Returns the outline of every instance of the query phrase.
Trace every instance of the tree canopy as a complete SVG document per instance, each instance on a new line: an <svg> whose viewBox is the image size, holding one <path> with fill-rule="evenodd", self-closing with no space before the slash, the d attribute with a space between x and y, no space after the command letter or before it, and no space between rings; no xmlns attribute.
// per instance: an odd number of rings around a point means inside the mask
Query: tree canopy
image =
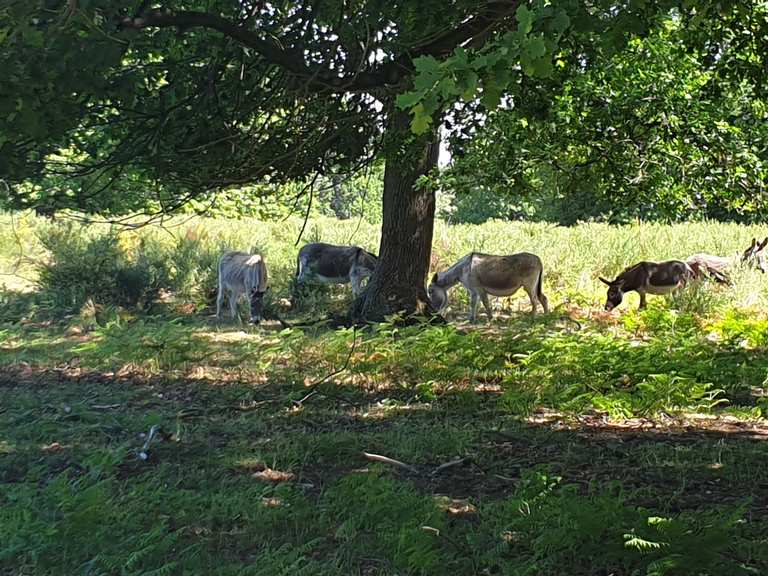
<svg viewBox="0 0 768 576"><path fill-rule="evenodd" d="M349 170L372 159L381 148L387 99L405 91L398 103L412 112L414 130L421 133L433 124L432 117L456 100L478 100L492 110L504 94L514 94L522 76L551 76L554 56L572 64L599 47L617 48L630 33L644 33L673 2L631 2L622 7L612 2L477 1L361 2L343 0L308 2L217 1L111 2L106 0L10 1L0 11L0 65L5 72L0 109L0 174L14 187L13 206L50 203L92 211L132 211L152 201L167 210L201 191L260 181L285 181L338 167ZM17 187L20 182L45 182L44 187Z"/></svg>
<svg viewBox="0 0 768 576"><path fill-rule="evenodd" d="M762 80L764 57L753 37L747 45L731 45L713 57L709 44L699 44L682 18L673 18L644 38L636 38L620 53L600 54L594 65L570 69L559 90L543 92L539 86L529 86L527 97L492 113L471 139L455 133L453 140L457 160L446 180L456 195L457 219L475 221L494 216L540 218L567 223L596 217L619 221L634 217L676 219L703 218L750 220L763 219L768 211L768 198L765 188L768 177L768 102ZM525 99L538 102L535 107L526 106ZM745 29L750 23L742 19L736 21ZM735 36L749 37L745 30Z"/></svg>

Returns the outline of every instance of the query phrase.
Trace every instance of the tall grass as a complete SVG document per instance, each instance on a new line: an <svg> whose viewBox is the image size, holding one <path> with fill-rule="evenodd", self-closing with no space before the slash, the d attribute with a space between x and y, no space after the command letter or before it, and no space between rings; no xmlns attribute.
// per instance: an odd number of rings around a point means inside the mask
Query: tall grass
<svg viewBox="0 0 768 576"><path fill-rule="evenodd" d="M545 265L545 289L553 306L569 301L588 306L600 305L604 297L604 289L597 276L613 277L625 267L641 259L658 260L686 257L699 251L726 256L741 252L754 236L761 237L768 234L768 228L711 222L673 224L639 223L623 226L589 223L568 227L537 223L491 221L481 225L451 225L438 220L435 229L431 269L442 270L470 251L503 254L528 251L539 254ZM266 257L273 291L277 296L289 293L303 220L297 217L275 222L261 222L253 219L231 220L198 217L172 220L163 227L151 226L137 229L111 228L107 226L49 222L29 214L11 216L7 214L0 216L0 280L10 289L31 289L41 278L39 271L57 255L46 249L47 240L68 226L72 238L98 238L113 235L124 258L132 263L166 259L166 286L188 301L200 304L215 286L216 260L223 249L258 250ZM768 299L767 283L762 275L753 270L737 269L734 273L734 286L728 289L706 286L676 300L677 306L704 313L721 308L765 309ZM341 244L357 244L377 253L380 239L379 226L365 221L317 218L309 221L300 243L319 240ZM456 290L450 297L456 309L463 308L467 300L463 290ZM83 282L98 283L93 276L92 262L84 261ZM625 306L637 306L636 296L630 295ZM523 309L528 305L523 298L516 304ZM73 255L66 254L71 267Z"/></svg>

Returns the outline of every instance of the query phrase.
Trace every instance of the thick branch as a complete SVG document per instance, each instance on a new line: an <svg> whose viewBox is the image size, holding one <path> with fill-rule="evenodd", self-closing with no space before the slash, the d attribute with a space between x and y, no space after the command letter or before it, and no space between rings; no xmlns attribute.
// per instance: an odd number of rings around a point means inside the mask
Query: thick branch
<svg viewBox="0 0 768 576"><path fill-rule="evenodd" d="M307 67L300 56L291 54L282 48L274 41L263 38L254 32L217 15L203 12L187 11L172 12L168 10L154 10L136 18L127 17L122 20L123 27L138 29L149 28L177 27L183 29L187 28L200 27L212 29L236 40L243 45L254 49L268 60L299 76L312 76L312 72Z"/></svg>
<svg viewBox="0 0 768 576"><path fill-rule="evenodd" d="M501 0L488 3L484 11L469 19L449 32L434 39L428 43L417 48L414 53L418 55L444 56L452 52L456 47L479 37L486 39L489 33L503 20L513 15L520 4L520 0Z"/></svg>
<svg viewBox="0 0 768 576"><path fill-rule="evenodd" d="M429 55L439 57L448 54L456 47L473 40L485 41L493 29L504 20L514 14L521 0L499 0L487 3L483 12L468 19L457 27L408 52L396 60L379 65L368 71L359 71L349 76L321 74L307 66L300 52L285 50L279 41L264 38L254 31L215 14L193 11L183 11L155 10L136 17L127 17L122 20L123 27L136 29L174 27L181 29L200 27L217 31L256 51L267 60L306 81L307 87L317 91L361 91L381 88L398 83L413 72L413 58Z"/></svg>

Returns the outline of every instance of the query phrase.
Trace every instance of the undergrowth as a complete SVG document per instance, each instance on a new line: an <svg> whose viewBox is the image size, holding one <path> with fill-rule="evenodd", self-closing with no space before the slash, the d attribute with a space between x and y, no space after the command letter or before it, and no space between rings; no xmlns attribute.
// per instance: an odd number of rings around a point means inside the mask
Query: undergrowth
<svg viewBox="0 0 768 576"><path fill-rule="evenodd" d="M224 247L265 252L273 287L272 306L291 293L297 223L270 224L197 220L176 229L127 231L45 224L28 217L14 220L15 236L0 230L0 262L15 265L35 282L0 292L0 572L11 574L320 574L676 575L768 574L768 451L766 447L768 319L759 310L767 301L762 276L750 270L736 270L733 289L701 284L670 299L651 297L647 311L637 311L633 298L615 315L600 312L604 291L594 277L613 274L633 260L735 250L757 230L718 224L615 227L592 224L570 229L520 223L437 228L433 267L440 270L471 250L501 253L530 250L542 255L552 312L534 317L505 309L497 323L472 327L456 320L466 315L466 297L459 287L451 293L451 325L402 327L389 322L364 330L280 329L274 321L258 328L208 319L217 258ZM351 226L321 220L310 225L309 239L377 247L375 229L363 223L356 237ZM301 314L346 307L349 288L305 289ZM362 451L399 459L405 466L368 462ZM16 258L19 245L34 256L34 263Z"/></svg>

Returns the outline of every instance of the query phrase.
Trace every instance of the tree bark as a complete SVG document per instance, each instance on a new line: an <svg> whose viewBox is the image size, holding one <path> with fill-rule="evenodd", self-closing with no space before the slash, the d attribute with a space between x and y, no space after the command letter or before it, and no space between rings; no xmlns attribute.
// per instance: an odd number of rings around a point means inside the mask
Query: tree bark
<svg viewBox="0 0 768 576"><path fill-rule="evenodd" d="M410 129L410 117L407 111L396 110L393 106L388 125L389 152L385 160L382 233L377 267L365 290L352 305L351 317L354 322L372 322L384 320L386 316L398 313L404 315L431 313L424 283L429 270L435 210L435 192L433 186L417 184L418 179L437 166L439 141L437 129L425 136L415 136Z"/></svg>

